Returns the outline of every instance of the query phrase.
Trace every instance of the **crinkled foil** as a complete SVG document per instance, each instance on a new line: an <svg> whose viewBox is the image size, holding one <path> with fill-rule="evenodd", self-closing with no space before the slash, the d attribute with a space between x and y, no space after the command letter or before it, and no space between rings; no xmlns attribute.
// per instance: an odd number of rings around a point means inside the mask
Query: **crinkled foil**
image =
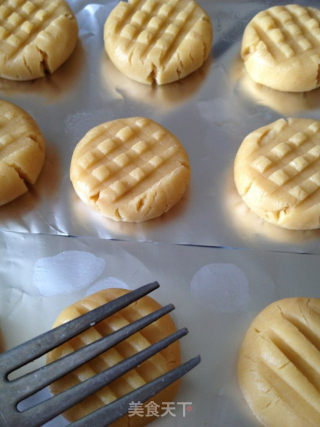
<svg viewBox="0 0 320 427"><path fill-rule="evenodd" d="M182 426L249 427L258 425L243 399L237 384L236 364L239 347L246 330L256 314L267 305L277 299L302 295L312 297L319 296L318 281L320 273L319 255L277 254L271 251L241 250L229 250L221 248L197 248L178 245L109 241L92 238L67 238L62 236L26 235L18 233L0 232L0 280L0 309L1 349L7 349L50 328L60 311L68 305L89 294L106 287L122 287L132 289L151 281L158 280L161 288L150 294L162 304L173 303L176 307L172 315L178 327L187 327L190 333L181 340L183 361L200 353L203 362L184 378L177 396L177 402L191 402L192 410L183 418L181 411L176 410L176 417L168 415L154 424L161 426ZM47 425L58 427L65 425L64 419L59 417ZM49 395L48 390L33 398L33 403Z"/></svg>
<svg viewBox="0 0 320 427"><path fill-rule="evenodd" d="M45 137L47 146L47 160L39 180L29 193L6 206L0 207L0 229L13 231L143 241L159 241L171 243L229 247L259 246L269 249L299 252L319 252L319 231L299 232L283 230L261 221L244 206L234 187L232 173L233 161L240 143L249 132L282 116L301 116L318 118L320 103L319 89L306 94L289 94L276 92L254 84L245 74L239 55L242 34L246 25L256 12L272 5L270 1L220 1L200 0L199 4L205 9L211 18L214 30L214 41L209 59L201 69L182 81L160 87L152 87L135 82L120 73L112 64L105 53L103 43L103 24L117 1L69 0L78 20L80 30L79 43L72 57L54 75L31 82L16 82L0 79L0 89L2 98L17 104L30 113L38 123ZM191 185L182 201L162 217L142 224L120 223L102 217L83 204L76 195L69 180L70 159L76 144L89 129L102 122L128 116L146 116L158 122L177 136L189 154L192 170ZM300 1L299 3L317 6L317 1Z"/></svg>

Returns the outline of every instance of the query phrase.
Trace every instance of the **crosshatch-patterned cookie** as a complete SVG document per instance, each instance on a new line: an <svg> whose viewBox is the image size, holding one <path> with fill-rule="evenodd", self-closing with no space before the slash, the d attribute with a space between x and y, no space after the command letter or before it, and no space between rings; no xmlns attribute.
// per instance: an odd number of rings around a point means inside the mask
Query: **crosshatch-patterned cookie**
<svg viewBox="0 0 320 427"><path fill-rule="evenodd" d="M248 206L259 216L271 223L290 229L303 230L320 228L320 122L312 119L290 118L286 120L280 119L254 131L247 136L242 143L235 158L234 169L235 184L240 195Z"/></svg>
<svg viewBox="0 0 320 427"><path fill-rule="evenodd" d="M15 80L32 80L43 76L47 73L52 73L66 61L74 49L78 38L78 28L76 20L70 8L64 0L0 0L0 77Z"/></svg>
<svg viewBox="0 0 320 427"><path fill-rule="evenodd" d="M203 65L209 54L211 47L213 34L211 21L208 16L194 0L128 0L128 3L120 1L110 14L105 23L104 36L105 48L111 60L120 71L131 78L140 82L150 84L155 83L161 85L182 79Z"/></svg>
<svg viewBox="0 0 320 427"><path fill-rule="evenodd" d="M63 414L70 421L74 421L126 394L174 368L181 364L180 343L177 341L129 372L67 411ZM97 373L110 367L168 336L176 331L176 327L170 315L166 315L76 370L57 381L50 387L52 392L56 394L93 376ZM105 319L75 338L62 345L48 354L47 364L79 348L113 332L162 307L151 297L145 296L117 313ZM81 300L63 310L55 321L54 327L58 326L83 314L103 304L119 297L129 291L122 289L106 289ZM155 404L156 413L161 414L162 402L172 402L177 391L180 381L176 381L153 397L146 404ZM154 416L141 416L130 414L111 424L115 427L143 426L154 420ZM148 406L144 406L142 413L146 415Z"/></svg>
<svg viewBox="0 0 320 427"><path fill-rule="evenodd" d="M188 157L183 147L176 137L157 123L149 119L140 117L133 117L106 122L90 130L77 145L72 156L70 175L74 188L79 197L87 204L93 207L104 216L118 221L137 222L145 221L159 216L166 212L181 199L188 185L190 176L190 167Z"/></svg>
<svg viewBox="0 0 320 427"><path fill-rule="evenodd" d="M0 101L0 206L9 202L28 191L28 186L35 183L42 168L45 156L45 146L42 134L34 120L23 110L15 105L5 101Z"/></svg>
<svg viewBox="0 0 320 427"><path fill-rule="evenodd" d="M274 302L259 313L250 326L243 341L239 354L238 365L238 378L240 387L245 398L253 413L263 425L275 427L313 427L320 426L320 298L289 298Z"/></svg>
<svg viewBox="0 0 320 427"><path fill-rule="evenodd" d="M308 91L320 86L320 10L313 8L291 4L286 6L275 6L258 13L249 23L245 29L242 42L241 53L246 68L253 81L281 91Z"/></svg>

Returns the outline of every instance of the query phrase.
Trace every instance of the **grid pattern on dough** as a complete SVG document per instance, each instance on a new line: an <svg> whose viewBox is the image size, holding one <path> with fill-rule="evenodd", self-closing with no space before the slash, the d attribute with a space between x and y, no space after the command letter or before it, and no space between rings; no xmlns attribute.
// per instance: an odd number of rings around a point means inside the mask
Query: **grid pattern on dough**
<svg viewBox="0 0 320 427"><path fill-rule="evenodd" d="M304 129L298 132L292 131L288 139L282 139L278 137L275 141L270 138L266 144L259 145L252 155L250 165L257 175L261 175L265 179L276 186L277 190L289 194L295 198L298 204L302 203L306 198L320 191L320 143L319 136L320 122L314 121ZM284 128L288 128L288 123L282 119L276 122L276 127L270 127L269 131L276 135L281 136L281 132Z"/></svg>
<svg viewBox="0 0 320 427"><path fill-rule="evenodd" d="M139 118L129 125L124 121L109 122L96 128L89 132L89 136L77 162L78 175L80 180L86 183L87 192L91 198L97 197L102 190L104 197L112 202L117 201L123 196L136 189L146 178L151 177L158 171L162 169L168 173L172 173L174 169L178 167L176 163L171 161L179 150L179 146L175 139L170 134L150 120L143 118Z"/></svg>
<svg viewBox="0 0 320 427"><path fill-rule="evenodd" d="M56 32L60 31L57 21L58 17L62 14L67 14L67 10L64 3L59 0L38 0L34 1L24 0L2 0L0 3L0 51L6 55L6 61L11 60L21 53L24 48L33 42L36 37L48 38L53 37L46 31L50 25L52 31Z"/></svg>
<svg viewBox="0 0 320 427"><path fill-rule="evenodd" d="M280 62L285 59L289 59L309 51L319 50L320 44L320 14L317 10L296 5L290 5L286 6L276 6L260 13L252 20L253 42L251 46L246 47L245 54L257 48L266 50L275 60ZM312 60L318 64L320 60L320 56L317 52L312 55Z"/></svg>
<svg viewBox="0 0 320 427"><path fill-rule="evenodd" d="M164 3L158 0L133 0L122 5L122 10L117 19L117 23L115 31L118 35L117 42L123 51L127 53L130 63L130 55L135 54L141 62L145 61L147 57L155 57L160 58L161 65L164 69L180 45L186 39L198 38L195 27L197 22L205 16L204 12L200 9L194 1L177 0L173 0L169 3Z"/></svg>

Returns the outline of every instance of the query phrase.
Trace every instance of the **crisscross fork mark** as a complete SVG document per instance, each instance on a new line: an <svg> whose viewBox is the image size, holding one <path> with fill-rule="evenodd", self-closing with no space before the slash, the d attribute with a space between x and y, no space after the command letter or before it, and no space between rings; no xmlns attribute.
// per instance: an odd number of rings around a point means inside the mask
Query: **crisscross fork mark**
<svg viewBox="0 0 320 427"><path fill-rule="evenodd" d="M1 26L6 30L5 37L0 41L5 41L9 45L11 50L8 59L12 59L20 53L22 49L33 41L39 34L42 31L50 25L56 18L54 15L57 9L60 6L59 3L54 0L51 4L49 2L47 6L43 5L39 5L36 3L32 3L35 7L29 14L25 13L22 9L22 4L15 12L25 21L23 23L30 22L33 26L29 33L23 30L23 24L20 23L18 26L10 28L5 23ZM46 13L42 21L35 18L36 14L42 11ZM9 37L17 37L17 42L15 46L8 42ZM23 35L23 38L20 36ZM26 2L22 3L25 4Z"/></svg>
<svg viewBox="0 0 320 427"><path fill-rule="evenodd" d="M265 29L261 26L261 22L258 20L253 20L252 25L257 35L258 39L255 44L257 46L262 42L269 54L273 57L277 56L277 55L289 57L293 56L296 52L293 49L291 45L286 42L286 36L282 30L280 30L278 26L267 29ZM277 29L282 34L283 38L281 42L273 40L272 35L271 37L270 31ZM264 17L269 17L274 20L272 15L267 10Z"/></svg>
<svg viewBox="0 0 320 427"><path fill-rule="evenodd" d="M293 8L286 6L285 8L288 13L290 13L293 18L292 20L299 26L304 29L308 36L309 37L316 41L317 44L319 44L320 38L320 18L312 9L312 8L307 9L305 14L304 15L304 16L308 15L308 20L302 19L302 16L295 13L295 8ZM314 21L314 25L315 24L311 29L309 24L308 26L308 22L310 24L310 21ZM317 27L317 32L316 30L317 35L314 35L315 30Z"/></svg>
<svg viewBox="0 0 320 427"><path fill-rule="evenodd" d="M145 4L149 2L149 0L140 0L134 5L128 3L122 7L126 7L126 15L123 20L118 20L117 28L117 32L123 40L126 40L131 45L137 37L140 32L144 30L144 28L153 17L155 10L161 7L160 3L155 4L156 8L152 9L151 13L145 12L146 15L141 26L133 22L132 24L132 19L137 12L141 11ZM124 37L121 33L122 31L127 25L133 26L135 30L131 37L129 38Z"/></svg>
<svg viewBox="0 0 320 427"><path fill-rule="evenodd" d="M252 24L260 40L269 48L268 50L271 55L270 47L279 54L289 58L301 52L314 48L314 44L319 45L320 41L320 28L319 31L319 36L313 34L307 23L302 20L300 16L295 13L285 6L283 6L282 9L290 15L292 23L299 28L298 33L294 35L290 33L288 27L287 29L289 20L283 23L272 9L273 8L266 10L263 18L270 17L276 25L275 27L271 26L268 28L261 27L261 23L258 19ZM277 41L273 39L270 32L277 29L283 35L283 39ZM316 19L319 24L320 22L317 17L309 15L311 19ZM288 43L288 39L290 39L290 44Z"/></svg>
<svg viewBox="0 0 320 427"><path fill-rule="evenodd" d="M179 25L176 25L176 32L172 37L170 36L167 41L167 45L164 49L157 47L164 52L162 54L163 68L170 60L171 56L175 50L174 46L179 46L180 43L186 36L192 28L197 20L202 18L195 16L191 19L190 19L197 8L195 3L193 2L187 7L189 8L185 21L179 20ZM144 44L144 48L140 54L142 62L150 53L150 52L156 48L157 41L161 40L164 35L169 34L167 31L172 24L177 24L176 17L183 11L178 8L178 3L176 3L165 18L161 20L161 23L157 29L153 32L147 44ZM131 45L135 43L142 31L147 30L147 24L153 17L157 16L157 12L162 6L160 1L153 13L139 30L135 33L134 40L130 40ZM128 23L128 17L125 22ZM129 17L131 18L133 14Z"/></svg>
<svg viewBox="0 0 320 427"><path fill-rule="evenodd" d="M299 28L299 32L295 34L291 34L288 28L288 21L283 23L274 12L270 9L268 13L276 22L278 26L282 26L282 30L284 33L286 38L290 38L291 44L291 48L293 43L297 52L297 53L314 48L315 46L320 44L320 21L318 17L312 13L312 12L309 8L304 15L308 15L309 19L307 20L302 19L301 15L297 14L294 9L283 5L284 12L285 10L290 16L290 21ZM319 31L318 36L314 34L314 29L310 29L310 28L307 24L311 19L315 19L317 22Z"/></svg>
<svg viewBox="0 0 320 427"><path fill-rule="evenodd" d="M141 56L142 62L155 47L158 40L161 40L162 36L167 33L169 26L176 22L176 16L181 12L177 7L176 3L171 11L170 11L165 20L163 20L157 30L153 33L152 37L149 42L149 44L145 45L145 49L141 52ZM181 22L176 34L169 44L165 51L168 52L168 50L174 41L184 24ZM195 5L192 5L192 10L194 9Z"/></svg>
<svg viewBox="0 0 320 427"><path fill-rule="evenodd" d="M129 192L134 190L142 181L146 179L152 175L167 162L174 156L175 150L169 148L161 157L155 156L146 163L144 167L140 167L136 168L142 171L141 177L135 178L131 178L130 173L117 182L116 180L116 188L113 188L112 183L109 187L115 192L114 201L119 199ZM164 177L160 177L159 180L160 180ZM153 162L150 161L154 160Z"/></svg>
<svg viewBox="0 0 320 427"><path fill-rule="evenodd" d="M280 145L276 140L271 148L269 144L266 150L259 150L256 157L251 164L253 168L266 178L271 179L273 183L277 184L289 192L296 184L294 181L290 190L290 182L294 180L301 172L304 180L301 185L309 182L310 194L317 190L318 186L315 187L316 181L311 179L314 175L315 164L320 164L320 152L318 144L314 144L312 140L314 133L310 126L311 135L307 130L302 134L301 132L291 136L288 141L282 143L282 145L288 146L288 150L284 152L282 157L273 151ZM286 164L277 168L277 164L283 163L286 158Z"/></svg>
<svg viewBox="0 0 320 427"><path fill-rule="evenodd" d="M88 156L93 151L93 155L86 161L82 167L84 171L85 171L89 174L101 164L111 168L115 173L119 172L122 168L120 164L114 161L119 155L123 154L127 155L132 148L141 131L141 127L129 127L133 134L125 141L123 141L117 137L118 132L119 132L128 126L124 123L122 129L114 128L119 130L115 133L113 132L112 128L105 128L97 135L93 135L91 139L87 144L87 149L81 158ZM130 152L130 160L135 158L134 154ZM93 148L91 144L95 144ZM149 143L148 148L149 150Z"/></svg>
<svg viewBox="0 0 320 427"><path fill-rule="evenodd" d="M135 36L128 40L130 46L127 46L127 50L136 43L144 44L144 49L141 51L140 56L142 61L146 58L148 54L154 47L155 41L159 38L159 34L163 33L164 34L166 30L174 21L175 16L180 12L177 8L177 4L170 10L168 14L165 18L161 20L161 23L157 29L151 33L151 36L147 43L143 43L140 41L138 41L139 35L144 31L148 30L148 24L153 18L157 17L157 13L161 8L162 6L161 2L157 2L156 7L152 12L153 13L148 14L148 18L144 21L143 26L140 26L140 28L134 24L136 28ZM122 28L125 26L123 24ZM134 52L132 50L131 54ZM125 21L128 23L128 20ZM124 38L123 36L120 37Z"/></svg>
<svg viewBox="0 0 320 427"><path fill-rule="evenodd" d="M122 6L126 8L126 14L123 19L118 21L117 31L120 35L121 30L128 24L131 23L132 16L136 14L137 10L141 10L145 3L146 3L150 0L138 0L133 6L131 3L127 3ZM152 18L152 14L148 14L147 21Z"/></svg>
<svg viewBox="0 0 320 427"><path fill-rule="evenodd" d="M36 3L32 3L34 9L26 14L22 9L23 5L28 4L25 2L21 5L17 9L13 9L10 5L6 5L2 4L1 6L6 7L8 12L4 17L3 22L2 20L1 25L4 30L2 41L7 40L11 35L15 36L21 32L21 27L24 25L20 23L18 26L8 24L7 18L14 13L18 14L18 16L25 22L29 22L33 19L37 12L38 12L44 8ZM28 35L27 33L23 32L28 37L24 40L19 37L19 41L24 43L26 41L31 37L32 33ZM14 54L14 48L11 53ZM21 45L21 42L18 47L18 49Z"/></svg>
<svg viewBox="0 0 320 427"><path fill-rule="evenodd" d="M194 2L192 9L190 6L190 10L183 25L182 25L169 46L165 54L162 59L163 61L162 65L164 69L170 61L174 53L179 50L179 47L181 44L188 36L191 32L193 27L195 26L198 21L202 19L202 16L198 16L193 12L197 11L197 7Z"/></svg>
<svg viewBox="0 0 320 427"><path fill-rule="evenodd" d="M90 166L86 173L92 176L92 171L97 168L99 164L103 164L112 172L106 179L111 181L107 188L110 188L111 192L116 192L113 196L114 200L117 200L129 191L131 191L145 179L154 173L158 169L156 168L163 166L175 153L175 147L169 147L165 152L161 154L161 158L157 159L157 155L154 156L152 152L152 147L160 141L155 138L155 134L148 134L147 129L152 127L152 125L141 128L136 125L132 127L133 133L133 137L121 144L121 148L129 158L128 163L129 167L127 175L122 178L121 181L117 180L118 175L124 168L120 165L115 164L114 157L107 163L105 163L105 159L100 155ZM144 152L144 158L143 158L132 150L132 147L135 143L137 138L142 140L148 141L146 150ZM92 191L95 187L95 194L91 197L96 198L99 192L106 189L105 181L99 182L97 181L95 186L91 188ZM137 179L129 175L137 168L141 170L143 175ZM111 139L114 138L114 134L109 134ZM123 145L127 146L125 150L123 150ZM157 160L159 161L159 165L157 165ZM163 133L160 130L160 135ZM117 146L112 151L116 150ZM113 185L115 188L111 189Z"/></svg>
<svg viewBox="0 0 320 427"><path fill-rule="evenodd" d="M25 146L25 141L22 139L30 134L27 128L23 126L24 127L19 126L13 127L12 120L6 123L2 123L0 126L0 161L5 160L7 153L11 154L11 147L15 145L16 151ZM3 138L4 143L1 143L1 138ZM33 141L37 144L36 140Z"/></svg>

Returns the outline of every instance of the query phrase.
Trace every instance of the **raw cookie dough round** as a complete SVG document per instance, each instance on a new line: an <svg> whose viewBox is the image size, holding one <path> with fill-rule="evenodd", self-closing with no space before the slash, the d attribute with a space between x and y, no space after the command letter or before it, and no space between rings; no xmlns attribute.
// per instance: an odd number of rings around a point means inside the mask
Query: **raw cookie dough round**
<svg viewBox="0 0 320 427"><path fill-rule="evenodd" d="M68 59L75 47L78 36L78 28L76 19L68 5L64 0L0 0L0 77L15 80L32 80L43 76L47 73L52 73Z"/></svg>
<svg viewBox="0 0 320 427"><path fill-rule="evenodd" d="M275 6L260 12L250 21L244 32L241 50L241 55L244 61L245 67L252 79L256 82L277 90L297 92L311 90L320 86L319 70L320 66L320 10L313 8L291 4L286 6Z"/></svg>
<svg viewBox="0 0 320 427"><path fill-rule="evenodd" d="M188 185L190 177L190 167L187 154L183 147L176 137L157 123L149 119L140 117L134 117L115 120L101 124L89 131L81 140L75 148L72 158L70 172L70 177L76 192L83 201L97 210L104 216L118 221L139 222L158 217L167 211L181 199Z"/></svg>
<svg viewBox="0 0 320 427"><path fill-rule="evenodd" d="M0 206L9 202L28 191L28 185L35 183L42 168L45 156L45 146L42 134L34 120L23 110L15 105L5 101L0 101Z"/></svg>
<svg viewBox="0 0 320 427"><path fill-rule="evenodd" d="M209 17L194 0L128 0L128 3L120 1L107 18L104 29L104 38L105 48L111 60L120 71L129 77L137 81L148 84L164 84L179 80L185 77L202 66L209 54L211 48L213 35L212 25Z"/></svg>
<svg viewBox="0 0 320 427"><path fill-rule="evenodd" d="M288 229L303 230L320 228L320 122L313 119L290 118L286 120L281 119L256 130L249 134L243 141L236 156L234 166L234 174L235 184L240 195L248 206L259 216L269 222Z"/></svg>
<svg viewBox="0 0 320 427"><path fill-rule="evenodd" d="M178 341L172 344L110 384L64 413L65 417L72 422L141 386L146 383L180 365L181 361L180 345ZM170 315L166 315L125 340L106 352L56 382L50 388L55 395L103 370L108 368L168 336L176 331L176 327ZM136 320L161 308L160 304L150 297L145 296L117 313L105 319L79 336L67 342L49 353L47 357L47 363L53 362L64 355L82 347L84 343L88 344L119 329ZM54 327L58 326L77 317L82 314L129 292L128 290L110 288L91 295L79 301L63 310L55 322ZM180 381L172 384L151 398L149 402L155 402L159 417L162 412L161 407L162 402L170 402L174 400ZM115 422L112 426L122 427L133 426L144 426L155 418L151 416L141 417L128 415ZM147 413L147 407L143 406L143 412Z"/></svg>
<svg viewBox="0 0 320 427"><path fill-rule="evenodd" d="M263 310L254 320L247 331L240 350L238 362L238 379L241 390L249 406L254 414L263 425L271 427L315 427L320 425L320 298L290 298L274 302Z"/></svg>

